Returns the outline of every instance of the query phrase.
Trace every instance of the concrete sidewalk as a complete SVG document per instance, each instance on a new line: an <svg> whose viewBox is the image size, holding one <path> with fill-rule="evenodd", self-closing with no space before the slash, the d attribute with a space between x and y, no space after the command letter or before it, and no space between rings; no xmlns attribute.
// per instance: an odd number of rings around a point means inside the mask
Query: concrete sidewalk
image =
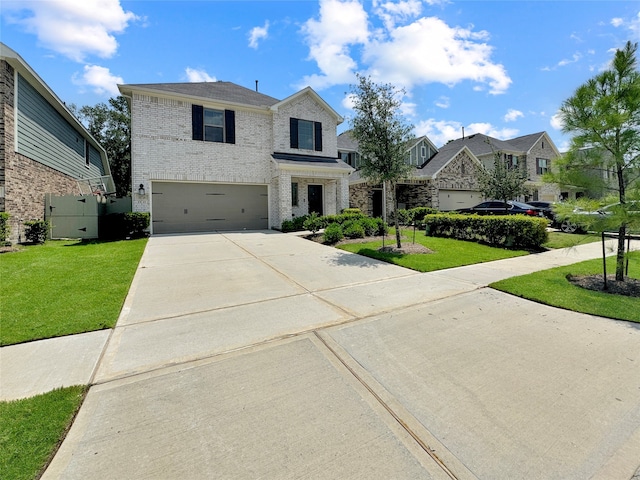
<svg viewBox="0 0 640 480"><path fill-rule="evenodd" d="M640 333L639 325L557 310L482 287L503 278L601 256L600 244L423 274L274 232L236 233L151 237L116 327L103 351L99 344L93 349L101 356L92 387L67 438L43 478L259 478L630 478L640 463Z"/></svg>

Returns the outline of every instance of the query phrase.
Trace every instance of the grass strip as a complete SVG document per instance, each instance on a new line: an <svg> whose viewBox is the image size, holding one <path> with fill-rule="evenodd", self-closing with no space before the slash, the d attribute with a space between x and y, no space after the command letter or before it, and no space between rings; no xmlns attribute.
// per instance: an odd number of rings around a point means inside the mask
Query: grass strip
<svg viewBox="0 0 640 480"><path fill-rule="evenodd" d="M8 345L35 340L110 328L115 325L146 243L147 239L112 242L49 241L42 245L29 246L18 252L0 254L0 320L2 327L0 334L0 345Z"/></svg>
<svg viewBox="0 0 640 480"><path fill-rule="evenodd" d="M415 242L429 248L433 253L423 254L404 254L379 252L378 250L382 245L382 241L342 244L337 247L341 249L422 272L426 272L486 262L525 255L530 252L519 250L511 250L492 247L472 242L443 238L426 236L424 232L418 231L415 235ZM403 230L404 238L403 244L413 241L413 230ZM385 241L385 245L395 245L395 237L391 233L389 239Z"/></svg>
<svg viewBox="0 0 640 480"><path fill-rule="evenodd" d="M84 398L87 388L83 386L75 386L53 390L47 393L26 399L0 403L0 470L2 478L16 480L30 480L38 477L42 470L49 462L68 430Z"/></svg>
<svg viewBox="0 0 640 480"><path fill-rule="evenodd" d="M636 297L630 297L589 290L574 285L567 280L567 275L583 275L602 274L602 259L600 258L511 278L492 283L489 286L498 290L541 303L578 312L616 319L640 322L640 300ZM629 257L629 277L640 279L640 252L630 252ZM615 257L607 257L607 273L612 275L615 271Z"/></svg>

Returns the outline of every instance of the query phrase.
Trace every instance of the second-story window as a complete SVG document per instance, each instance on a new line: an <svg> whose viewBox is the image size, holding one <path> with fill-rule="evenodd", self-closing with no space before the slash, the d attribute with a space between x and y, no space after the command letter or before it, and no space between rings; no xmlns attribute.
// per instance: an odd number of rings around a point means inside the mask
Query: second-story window
<svg viewBox="0 0 640 480"><path fill-rule="evenodd" d="M301 149L318 151L322 151L322 123L294 118L290 118L290 147L293 149Z"/></svg>
<svg viewBox="0 0 640 480"><path fill-rule="evenodd" d="M231 110L220 110L205 108L199 105L192 105L192 140L235 144L235 112Z"/></svg>
<svg viewBox="0 0 640 480"><path fill-rule="evenodd" d="M549 168L549 160L547 159L541 158L537 158L537 173L538 175L542 175L548 172Z"/></svg>

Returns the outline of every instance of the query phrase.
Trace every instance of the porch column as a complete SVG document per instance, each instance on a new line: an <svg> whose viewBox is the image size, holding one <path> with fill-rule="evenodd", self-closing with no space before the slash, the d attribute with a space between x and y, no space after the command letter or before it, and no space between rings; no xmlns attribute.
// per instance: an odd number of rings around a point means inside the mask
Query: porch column
<svg viewBox="0 0 640 480"><path fill-rule="evenodd" d="M336 186L337 191L336 192L337 211L339 212L346 208L349 208L349 184L348 177L344 176L337 179Z"/></svg>
<svg viewBox="0 0 640 480"><path fill-rule="evenodd" d="M277 227L281 228L282 221L287 220L291 220L292 216L291 178L291 173L280 171L278 176L279 190L279 196L278 209L279 217Z"/></svg>

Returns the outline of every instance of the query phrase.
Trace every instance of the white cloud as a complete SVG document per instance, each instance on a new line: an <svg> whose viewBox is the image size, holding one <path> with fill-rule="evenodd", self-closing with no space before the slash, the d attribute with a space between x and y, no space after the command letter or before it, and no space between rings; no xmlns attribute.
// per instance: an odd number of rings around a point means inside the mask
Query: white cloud
<svg viewBox="0 0 640 480"><path fill-rule="evenodd" d="M410 25L399 27L390 32L390 38L373 42L365 47L364 59L371 63L371 69L381 77L410 89L412 85L435 82L453 85L461 81L468 80L483 84L488 84L490 93L495 94L504 93L512 82L502 65L491 62L490 58L493 50L485 41L490 36L484 31L475 32L470 29L451 27L438 18L430 17L420 19Z"/></svg>
<svg viewBox="0 0 640 480"><path fill-rule="evenodd" d="M269 22L267 20L263 27L255 27L249 31L249 47L256 49L258 48L259 41L268 37Z"/></svg>
<svg viewBox="0 0 640 480"><path fill-rule="evenodd" d="M569 64L578 62L582 57L582 53L576 52L572 57L571 59L564 59L560 61L559 61L557 65L561 67Z"/></svg>
<svg viewBox="0 0 640 480"><path fill-rule="evenodd" d="M524 116L523 112L513 109L509 109L505 115L504 117L504 121L506 122L510 122L515 121L519 118Z"/></svg>
<svg viewBox="0 0 640 480"><path fill-rule="evenodd" d="M640 11L635 16L628 20L618 17L611 19L610 23L613 27L617 28L624 27L631 31L636 40L640 40Z"/></svg>
<svg viewBox="0 0 640 480"><path fill-rule="evenodd" d="M17 3L12 3L2 7L18 13L8 17L9 21L23 26L26 31L36 35L40 44L75 61L82 62L89 55L96 55L102 58L109 58L116 54L118 44L114 35L123 33L130 23L140 18L130 11L124 11L118 0L96 0L92 1L62 0L27 0Z"/></svg>
<svg viewBox="0 0 640 480"><path fill-rule="evenodd" d="M450 107L450 98L446 96L440 96L434 103L437 107L445 109Z"/></svg>
<svg viewBox="0 0 640 480"><path fill-rule="evenodd" d="M611 25L617 28L624 24L624 20L621 18L613 18L610 23L611 23Z"/></svg>
<svg viewBox="0 0 640 480"><path fill-rule="evenodd" d="M367 21L368 17L361 4L356 0L320 0L320 16L318 20L310 19L302 26L302 31L309 46L309 59L314 60L322 73L304 77L298 87L303 87L309 85L316 89L326 88L336 84L349 83L353 81L357 65L350 55L350 45L365 44L368 40L369 34Z"/></svg>
<svg viewBox="0 0 640 480"><path fill-rule="evenodd" d="M112 74L108 68L95 65L85 65L82 74L77 73L73 75L72 80L73 84L83 87L88 87L99 95L114 97L120 95L117 85L125 83L123 78Z"/></svg>
<svg viewBox="0 0 640 480"><path fill-rule="evenodd" d="M562 130L564 126L564 125L561 118L560 113L556 113L551 117L550 121L550 125L556 130Z"/></svg>
<svg viewBox="0 0 640 480"><path fill-rule="evenodd" d="M210 76L205 70L201 69L196 69L188 67L185 70L186 78L188 82L195 82L193 83L202 82L213 82L217 81L215 77Z"/></svg>
<svg viewBox="0 0 640 480"><path fill-rule="evenodd" d="M396 2L388 1L379 3L374 1L374 10L376 15L381 18L386 28L390 29L394 28L397 22L405 21L408 19L414 18L420 14L422 10L422 2L418 0L407 0L405 1Z"/></svg>
<svg viewBox="0 0 640 480"><path fill-rule="evenodd" d="M462 137L462 132L463 124L456 121L442 121L431 118L420 122L415 127L415 131L418 136L425 135L437 146L441 146L445 144L450 140L454 140ZM516 137L519 133L518 129L505 128L499 129L489 123L472 123L464 127L464 137L478 133L484 134L499 139L504 140Z"/></svg>
<svg viewBox="0 0 640 480"><path fill-rule="evenodd" d="M356 70L370 75L376 81L388 82L409 90L415 85L437 82L452 86L461 81L470 80L477 83L473 89L480 90L488 89L491 94L504 93L512 82L503 65L492 61L493 46L488 45L489 34L485 31L474 31L473 28L451 27L438 18L433 17L414 19L420 12L421 4L411 0L397 2L373 2L374 12L382 18L383 27L374 28L361 2L354 0L320 0L320 18L307 20L302 30L310 49L309 58L316 62L321 73L305 77L298 87L309 85L319 90L338 84L353 82ZM360 50L362 54L359 60L356 54Z"/></svg>

